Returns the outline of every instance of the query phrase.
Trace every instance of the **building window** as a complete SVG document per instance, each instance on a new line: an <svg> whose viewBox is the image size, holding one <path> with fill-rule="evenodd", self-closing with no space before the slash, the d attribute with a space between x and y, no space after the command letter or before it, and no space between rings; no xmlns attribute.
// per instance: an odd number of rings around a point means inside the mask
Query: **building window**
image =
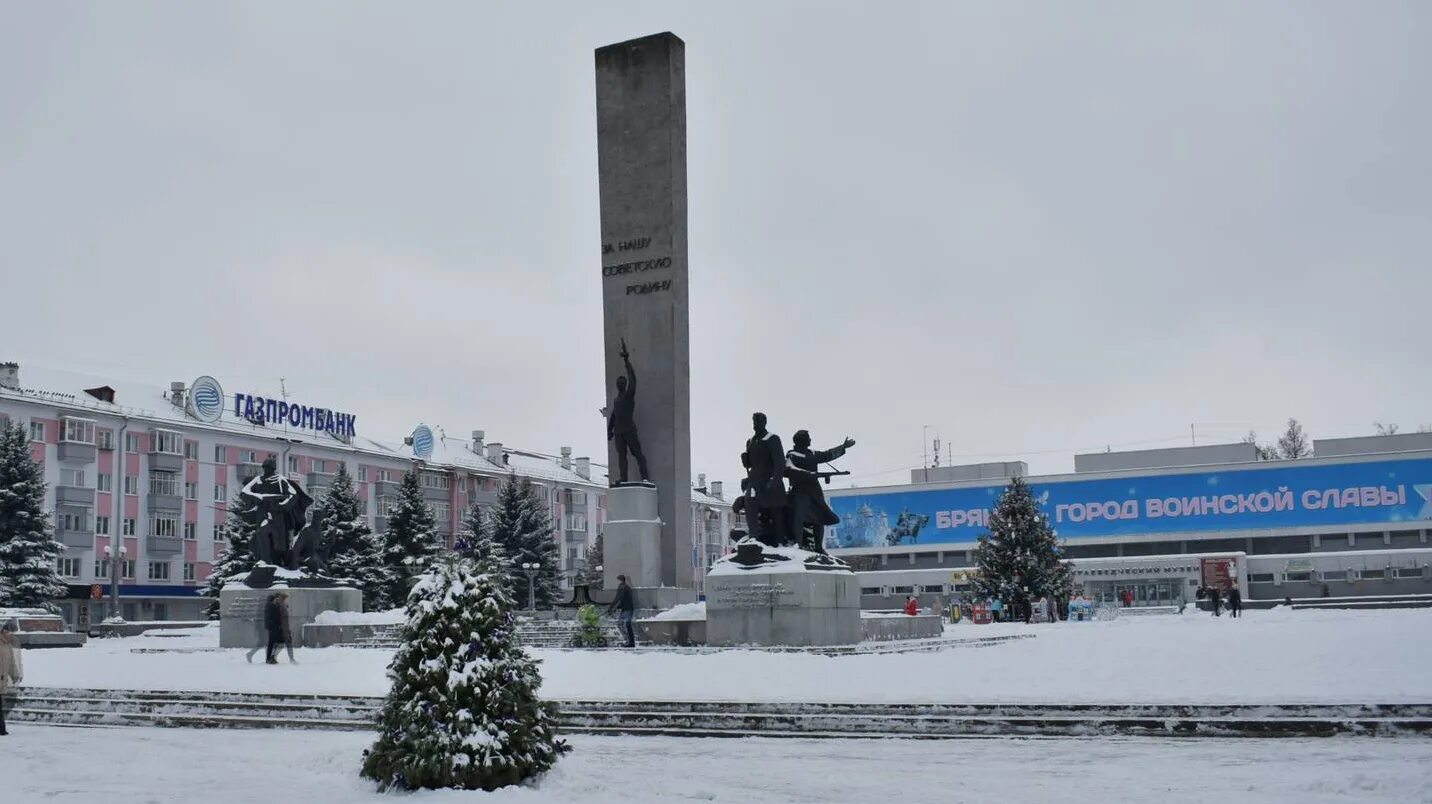
<svg viewBox="0 0 1432 804"><path fill-rule="evenodd" d="M436 522L440 525L451 522L451 504L447 501L433 501L428 504L434 515Z"/></svg>
<svg viewBox="0 0 1432 804"><path fill-rule="evenodd" d="M176 538L180 533L178 520L173 518L156 517L150 518L150 531L149 535L157 537Z"/></svg>
<svg viewBox="0 0 1432 804"><path fill-rule="evenodd" d="M101 473L97 475L97 490L105 492L109 492L112 491L112 474Z"/></svg>
<svg viewBox="0 0 1432 804"><path fill-rule="evenodd" d="M1249 573L1247 579L1249 583L1272 583L1274 580L1274 573Z"/></svg>
<svg viewBox="0 0 1432 804"><path fill-rule="evenodd" d="M60 576L70 578L78 578L80 575L80 558L61 557L57 559L57 571Z"/></svg>
<svg viewBox="0 0 1432 804"><path fill-rule="evenodd" d="M293 473L297 473L299 470L299 460L297 456L292 456L292 455L287 458L288 472Z"/></svg>
<svg viewBox="0 0 1432 804"><path fill-rule="evenodd" d="M219 542L226 540L226 535L224 527L221 523L215 523L212 530L212 541Z"/></svg>
<svg viewBox="0 0 1432 804"><path fill-rule="evenodd" d="M84 444L95 444L95 424L93 420L69 418L62 419L61 441Z"/></svg>
<svg viewBox="0 0 1432 804"><path fill-rule="evenodd" d="M944 590L943 585L926 585L921 588L922 593L929 594L943 594Z"/></svg>
<svg viewBox="0 0 1432 804"><path fill-rule="evenodd" d="M197 441L187 440L183 444L184 456L187 459L194 460L198 460L198 451L199 445Z"/></svg>
<svg viewBox="0 0 1432 804"><path fill-rule="evenodd" d="M96 579L107 579L110 575L110 561L107 559L96 559L94 563L94 575Z"/></svg>
<svg viewBox="0 0 1432 804"><path fill-rule="evenodd" d="M359 482L367 482L368 478L368 471L366 466L359 466L358 477Z"/></svg>
<svg viewBox="0 0 1432 804"><path fill-rule="evenodd" d="M222 445L216 445L214 449L214 461L216 464L223 465L227 463L227 448Z"/></svg>
<svg viewBox="0 0 1432 804"><path fill-rule="evenodd" d="M566 515L564 522L564 529L570 531L586 531L587 527L586 517L585 513L574 513Z"/></svg>
<svg viewBox="0 0 1432 804"><path fill-rule="evenodd" d="M1312 573L1309 571L1305 571L1301 572L1284 572L1284 578L1285 582L1301 582L1310 581Z"/></svg>
<svg viewBox="0 0 1432 804"><path fill-rule="evenodd" d="M123 479L123 491L125 495L138 495L138 489L137 476L126 475Z"/></svg>
<svg viewBox="0 0 1432 804"><path fill-rule="evenodd" d="M132 559L124 559L121 563L121 579L133 580L135 577L135 561Z"/></svg>
<svg viewBox="0 0 1432 804"><path fill-rule="evenodd" d="M152 452L175 455L183 455L183 439L180 433L164 430L153 430Z"/></svg>
<svg viewBox="0 0 1432 804"><path fill-rule="evenodd" d="M180 492L179 483L175 473L167 472L151 471L149 477L149 493L163 495L178 496Z"/></svg>
<svg viewBox="0 0 1432 804"><path fill-rule="evenodd" d="M227 486L223 484L215 484L213 492L214 502L222 503L227 502Z"/></svg>
<svg viewBox="0 0 1432 804"><path fill-rule="evenodd" d="M186 540L196 540L197 532L197 523L193 522L185 522L183 525L183 538Z"/></svg>
<svg viewBox="0 0 1432 804"><path fill-rule="evenodd" d="M57 528L63 531L76 532L83 532L88 530L86 523L86 518L85 514L65 511L58 511L56 514L56 520Z"/></svg>
<svg viewBox="0 0 1432 804"><path fill-rule="evenodd" d="M432 472L423 472L420 477L421 486L425 488L439 490L450 490L451 477L447 474Z"/></svg>
<svg viewBox="0 0 1432 804"><path fill-rule="evenodd" d="M585 492L580 490L568 489L561 492L561 500L564 505L576 507L581 507L585 506L587 502Z"/></svg>
<svg viewBox="0 0 1432 804"><path fill-rule="evenodd" d="M388 497L379 497L376 501L376 514L380 517L388 517L392 509L397 507L393 499Z"/></svg>
<svg viewBox="0 0 1432 804"><path fill-rule="evenodd" d="M35 421L31 421L29 426L30 432L30 441L45 441L45 431L43 422Z"/></svg>
<svg viewBox="0 0 1432 804"><path fill-rule="evenodd" d="M152 561L148 563L148 580L169 580L170 576L170 562Z"/></svg>
<svg viewBox="0 0 1432 804"><path fill-rule="evenodd" d="M59 474L59 485L72 488L86 488L84 471L77 469L61 468Z"/></svg>
<svg viewBox="0 0 1432 804"><path fill-rule="evenodd" d="M1394 569L1394 577L1401 579L1412 578L1422 578L1426 570L1422 567L1399 567Z"/></svg>
<svg viewBox="0 0 1432 804"><path fill-rule="evenodd" d="M187 582L192 582L195 580L196 570L196 564L187 562L183 566L183 580Z"/></svg>
<svg viewBox="0 0 1432 804"><path fill-rule="evenodd" d="M256 452L252 450L244 452L244 458L243 462L248 463L259 463Z"/></svg>
<svg viewBox="0 0 1432 804"><path fill-rule="evenodd" d="M133 536L136 532L136 520L133 518L124 518L122 521L122 536Z"/></svg>
<svg viewBox="0 0 1432 804"><path fill-rule="evenodd" d="M113 431L107 430L102 431L98 431L96 435L96 441L98 449L105 450L113 450L114 446L113 435Z"/></svg>
<svg viewBox="0 0 1432 804"><path fill-rule="evenodd" d="M391 471L386 469L380 469L377 473L377 482L393 482Z"/></svg>
<svg viewBox="0 0 1432 804"><path fill-rule="evenodd" d="M892 590L893 594L900 594L907 595L914 594L914 585L906 585L904 586L894 586Z"/></svg>
<svg viewBox="0 0 1432 804"><path fill-rule="evenodd" d="M184 496L186 500L197 500L197 483L191 482L185 482L184 487Z"/></svg>
<svg viewBox="0 0 1432 804"><path fill-rule="evenodd" d="M1320 574L1323 581L1344 581L1347 577L1347 570L1322 571Z"/></svg>
<svg viewBox="0 0 1432 804"><path fill-rule="evenodd" d="M124 451L128 453L139 453L140 438L139 434L135 433L125 433Z"/></svg>
<svg viewBox="0 0 1432 804"><path fill-rule="evenodd" d="M110 532L110 516L106 515L96 516L95 523L95 532L99 535L108 535Z"/></svg>
<svg viewBox="0 0 1432 804"><path fill-rule="evenodd" d="M1360 577L1364 580L1380 580L1385 578L1385 570L1381 569L1365 569L1360 572Z"/></svg>

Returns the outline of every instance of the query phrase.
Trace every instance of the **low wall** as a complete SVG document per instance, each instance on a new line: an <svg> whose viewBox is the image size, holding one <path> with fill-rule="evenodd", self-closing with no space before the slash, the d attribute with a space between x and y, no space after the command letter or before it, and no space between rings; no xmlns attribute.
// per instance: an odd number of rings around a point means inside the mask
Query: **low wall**
<svg viewBox="0 0 1432 804"><path fill-rule="evenodd" d="M79 647L83 646L88 638L84 633L45 631L36 631L34 632L18 632L16 635L22 648L29 649Z"/></svg>
<svg viewBox="0 0 1432 804"><path fill-rule="evenodd" d="M670 645L681 646L704 645L706 641L706 620L669 620L642 620L635 623L637 634L645 641L655 645Z"/></svg>
<svg viewBox="0 0 1432 804"><path fill-rule="evenodd" d="M863 641L881 641L930 638L940 637L943 633L943 618L936 615L891 615L861 616Z"/></svg>
<svg viewBox="0 0 1432 804"><path fill-rule="evenodd" d="M322 648L344 643L349 643L387 633L398 626L391 624L350 624L340 625L309 623L302 626L301 644L305 648Z"/></svg>
<svg viewBox="0 0 1432 804"><path fill-rule="evenodd" d="M88 635L98 638L117 637L132 637L151 631L184 629L201 628L209 625L214 621L204 620L194 621L141 621L118 623L101 623L90 625Z"/></svg>

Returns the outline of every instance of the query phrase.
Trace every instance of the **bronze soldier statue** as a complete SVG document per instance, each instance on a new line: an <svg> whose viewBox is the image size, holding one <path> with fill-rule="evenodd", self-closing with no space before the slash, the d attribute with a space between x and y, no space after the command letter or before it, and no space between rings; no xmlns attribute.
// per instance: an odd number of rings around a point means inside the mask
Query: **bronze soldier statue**
<svg viewBox="0 0 1432 804"><path fill-rule="evenodd" d="M785 455L779 437L767 430L767 416L757 411L752 417L754 434L747 442L742 458L743 465L747 468L746 501L744 508L751 536L771 547L785 546L794 542L791 536L787 495L783 478L785 474Z"/></svg>
<svg viewBox="0 0 1432 804"><path fill-rule="evenodd" d="M790 480L789 498L792 526L801 547L812 552L824 553L824 527L839 524L840 520L827 503L821 487L821 480L838 473L832 472L824 473L819 470L819 465L840 458L856 442L848 437L839 445L827 450L811 450L811 435L805 430L798 430L793 437L793 448L786 453L786 473Z"/></svg>
<svg viewBox="0 0 1432 804"><path fill-rule="evenodd" d="M279 475L276 468L276 460L271 456L264 460L261 473L250 480L240 491L240 495L256 502L249 524L257 525L250 548L257 559L262 562L285 567L289 567L292 538L305 524L305 512L313 500L295 483L285 476Z"/></svg>
<svg viewBox="0 0 1432 804"><path fill-rule="evenodd" d="M628 451L635 457L642 481L650 483L647 465L641 446L634 417L636 386L636 377L624 339L621 340L621 354L627 375L616 378L617 394L612 404L608 419L608 439L613 441L616 448L619 473L618 485L628 483Z"/></svg>

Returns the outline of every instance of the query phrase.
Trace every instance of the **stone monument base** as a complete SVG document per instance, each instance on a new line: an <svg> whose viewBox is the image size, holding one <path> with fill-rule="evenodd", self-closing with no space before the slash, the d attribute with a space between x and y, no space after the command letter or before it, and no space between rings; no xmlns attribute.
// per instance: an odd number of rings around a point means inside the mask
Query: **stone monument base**
<svg viewBox="0 0 1432 804"><path fill-rule="evenodd" d="M362 612L362 591L348 586L337 585L330 579L318 579L306 574L278 570L271 586L264 588L252 588L239 579L226 582L220 593L220 648L248 648L268 644L264 622L264 608L271 594L281 591L289 593L289 633L297 646L303 637L303 625L313 622L322 611ZM333 585L309 585L320 580Z"/></svg>
<svg viewBox="0 0 1432 804"><path fill-rule="evenodd" d="M609 591L618 587L617 575L625 575L629 585L637 590L661 588L661 536L662 524L658 511L658 490L653 486L642 483L615 486L608 491L608 517L603 526L603 587ZM638 596L637 605L643 607L644 601Z"/></svg>
<svg viewBox="0 0 1432 804"><path fill-rule="evenodd" d="M706 644L710 646L823 646L856 644L863 640L863 632L859 602L859 581L848 565L831 557L794 548L770 548L746 538L737 544L737 552L718 561L706 575Z"/></svg>

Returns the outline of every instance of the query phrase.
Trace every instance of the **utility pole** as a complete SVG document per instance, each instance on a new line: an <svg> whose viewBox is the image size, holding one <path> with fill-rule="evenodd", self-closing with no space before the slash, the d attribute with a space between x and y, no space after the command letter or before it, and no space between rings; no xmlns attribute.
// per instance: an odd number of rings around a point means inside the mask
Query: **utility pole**
<svg viewBox="0 0 1432 804"><path fill-rule="evenodd" d="M928 454L928 433L929 425L922 425L922 469L924 482L928 482L928 469L929 465Z"/></svg>

